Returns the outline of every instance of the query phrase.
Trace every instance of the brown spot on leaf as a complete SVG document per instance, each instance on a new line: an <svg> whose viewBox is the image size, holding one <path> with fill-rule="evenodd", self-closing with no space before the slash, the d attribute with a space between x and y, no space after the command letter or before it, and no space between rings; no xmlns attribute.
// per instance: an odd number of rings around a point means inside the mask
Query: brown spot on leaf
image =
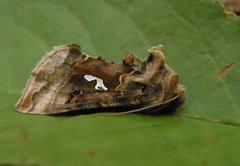
<svg viewBox="0 0 240 166"><path fill-rule="evenodd" d="M233 67L233 63L231 63L226 65L221 69L219 70L217 74L217 78L223 78L227 72L229 72L232 67Z"/></svg>
<svg viewBox="0 0 240 166"><path fill-rule="evenodd" d="M87 149L86 154L91 157L95 157L96 156L96 152L93 150L88 150Z"/></svg>
<svg viewBox="0 0 240 166"><path fill-rule="evenodd" d="M25 130L21 130L19 134L17 135L17 139L23 142L28 142L29 141L29 137L27 131Z"/></svg>
<svg viewBox="0 0 240 166"><path fill-rule="evenodd" d="M208 133L204 133L206 134L203 134L203 139L206 144L210 144L213 143L214 139L215 138L213 134Z"/></svg>

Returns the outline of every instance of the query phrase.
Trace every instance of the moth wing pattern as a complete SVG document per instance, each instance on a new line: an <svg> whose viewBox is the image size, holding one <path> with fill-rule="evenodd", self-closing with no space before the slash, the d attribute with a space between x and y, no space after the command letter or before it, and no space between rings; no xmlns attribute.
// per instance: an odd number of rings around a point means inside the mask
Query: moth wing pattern
<svg viewBox="0 0 240 166"><path fill-rule="evenodd" d="M17 103L16 107L18 111L23 113L42 114L49 114L45 110L62 101L56 99L63 97L61 100L64 101L64 95L60 96L56 96L63 93L58 92L66 85L66 81L71 73L71 69L74 64L78 61L83 58L83 57L80 51L80 46L73 44L70 45L66 45L54 47L52 51L47 53L38 63L33 70L21 97Z"/></svg>
<svg viewBox="0 0 240 166"><path fill-rule="evenodd" d="M184 98L185 88L179 84L179 77L165 62L165 58L163 54L161 46L152 47L148 50L149 54L147 60L137 64L134 63L134 56L131 54L127 54L121 63L108 63L100 57L93 58L82 52L80 47L75 44L70 44L55 47L51 52L47 53L37 65L33 71L31 76L21 97L16 105L17 111L24 113L39 114L55 114L67 112L80 111L86 112L91 109L107 108L111 109L116 108L121 111L120 108L135 109L140 109L140 112L147 112L149 107L161 105L157 111L170 104L172 99L177 100L177 105L183 104ZM85 79L88 77L92 79Z"/></svg>

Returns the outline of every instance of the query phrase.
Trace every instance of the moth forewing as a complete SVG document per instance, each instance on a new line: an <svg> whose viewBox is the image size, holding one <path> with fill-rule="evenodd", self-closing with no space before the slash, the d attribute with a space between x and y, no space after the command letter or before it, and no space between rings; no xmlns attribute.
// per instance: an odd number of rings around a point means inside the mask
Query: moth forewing
<svg viewBox="0 0 240 166"><path fill-rule="evenodd" d="M24 113L43 114L47 109L52 107L56 102L55 98L57 98L56 94L59 94L59 89L66 84L67 77L71 74L71 68L79 59L83 58L82 54L78 45L64 45L62 46L54 47L54 49L43 57L32 71L32 74L25 88L21 97L16 105L17 110Z"/></svg>

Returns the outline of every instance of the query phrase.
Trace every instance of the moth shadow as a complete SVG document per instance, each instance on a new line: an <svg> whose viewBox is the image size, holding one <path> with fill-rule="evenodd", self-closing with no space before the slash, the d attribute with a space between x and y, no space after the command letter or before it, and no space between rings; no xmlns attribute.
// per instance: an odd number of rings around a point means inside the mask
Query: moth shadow
<svg viewBox="0 0 240 166"><path fill-rule="evenodd" d="M119 115L130 114L138 114L154 116L168 115L172 115L175 114L177 109L179 105L178 105L177 101L173 101L172 103L167 106L163 108L158 107L147 110L136 112L130 112L133 110L138 109L138 107L131 106L119 107L98 108L81 110L77 110L66 112L55 114L49 115L52 116L57 116L55 117L64 116L73 116L88 115L92 114L103 113L103 116L106 112L106 115L115 115L121 114Z"/></svg>
<svg viewBox="0 0 240 166"><path fill-rule="evenodd" d="M77 110L66 112L55 114L50 114L50 116L74 116L87 115L101 113L111 114L125 112L135 109L136 109L136 107L130 106L127 106L123 107L115 107L101 108L85 109Z"/></svg>

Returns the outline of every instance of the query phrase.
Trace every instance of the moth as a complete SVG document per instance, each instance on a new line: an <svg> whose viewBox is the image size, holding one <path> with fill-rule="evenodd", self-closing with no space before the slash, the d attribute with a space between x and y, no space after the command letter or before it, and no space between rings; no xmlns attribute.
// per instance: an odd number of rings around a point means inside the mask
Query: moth
<svg viewBox="0 0 240 166"><path fill-rule="evenodd" d="M109 63L100 57L94 58L81 51L81 47L76 44L69 44L54 47L52 51L48 53L41 59L33 70L22 95L16 105L16 110L23 113L38 114L56 114L70 112L88 113L92 110L99 111L97 110L109 111L113 110L124 113L131 113L135 112L148 113L156 113L169 108L175 108L183 103L185 99L185 87L179 84L179 75L165 63L165 59L161 45L153 47L148 50L148 55L146 60L141 60L135 64L135 56L130 53L126 54L121 63Z"/></svg>

